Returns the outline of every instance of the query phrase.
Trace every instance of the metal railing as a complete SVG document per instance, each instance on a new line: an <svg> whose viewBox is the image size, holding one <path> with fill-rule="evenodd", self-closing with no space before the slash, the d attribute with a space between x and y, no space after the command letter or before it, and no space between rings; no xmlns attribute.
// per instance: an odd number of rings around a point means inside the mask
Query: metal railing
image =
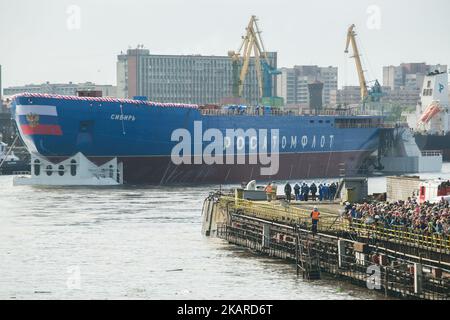
<svg viewBox="0 0 450 320"><path fill-rule="evenodd" d="M264 110L264 108L248 107L244 109L226 109L204 108L198 110L203 115L211 115L215 116L224 115L236 115L259 116L267 115L284 116L297 116L301 117L314 116L346 116L350 117L361 116L374 116L373 114L356 110L338 110L332 109L320 110L316 112L307 110L290 110L276 109Z"/></svg>
<svg viewBox="0 0 450 320"><path fill-rule="evenodd" d="M357 257L352 241L344 243L344 250L339 251L337 239L331 239L320 235L312 242L304 230L284 228L272 229L270 236L266 238L261 227L256 220L234 219L227 223L218 223L217 234L219 238L225 239L230 243L248 248L259 253L290 260L295 260L297 271L308 272L314 271L325 272L347 279L355 283L365 286L368 284L368 267L376 267L379 271L377 278L372 278L379 287L375 288L388 295L435 300L446 299L450 298L450 279L445 277L441 273L431 274L433 266L422 264L424 271L422 275L422 290L416 292L414 284L414 276L413 261L405 259L402 253L388 256L387 263L380 264L378 249L369 253L367 258L361 259ZM291 243L286 240L286 236L291 236L297 240ZM284 235L282 239L277 236Z"/></svg>
<svg viewBox="0 0 450 320"><path fill-rule="evenodd" d="M395 125L386 123L369 123L365 124L360 123L350 124L344 124L336 123L335 126L336 128L341 129L349 129L358 128L362 129L367 128L379 128L390 129L395 128Z"/></svg>
<svg viewBox="0 0 450 320"><path fill-rule="evenodd" d="M374 237L391 241L396 241L415 244L424 248L431 249L442 249L450 252L450 238L445 235L435 234L427 234L411 230L407 230L405 226L390 226L390 228L374 224L370 225L358 220L353 220L346 223L342 223L341 227L346 231L359 233L357 234L368 237Z"/></svg>
<svg viewBox="0 0 450 320"><path fill-rule="evenodd" d="M228 203L229 208L233 208L236 212L240 212L259 218L272 221L293 224L301 224L310 227L310 215L311 211L292 206L282 206L281 204L277 204L261 202L257 202L241 199L237 199L227 196L223 196L220 200ZM319 230L323 231L338 230L338 224L340 224L340 220L339 216L333 213L321 211Z"/></svg>
<svg viewBox="0 0 450 320"><path fill-rule="evenodd" d="M392 226L389 228L380 225L372 224L367 224L359 220L342 217L336 214L320 210L321 213L318 227L318 231L327 233L348 232L355 233L362 237L371 237L393 242L400 242L411 245L419 246L425 249L432 250L442 250L450 253L450 237L445 235L435 234L427 234L405 229L405 226ZM220 201L227 204L230 209L234 209L235 212L274 222L290 224L291 225L299 224L306 228L310 228L312 224L309 210L303 209L293 206L269 203L267 202L257 202L240 199L236 199L230 196L221 196Z"/></svg>

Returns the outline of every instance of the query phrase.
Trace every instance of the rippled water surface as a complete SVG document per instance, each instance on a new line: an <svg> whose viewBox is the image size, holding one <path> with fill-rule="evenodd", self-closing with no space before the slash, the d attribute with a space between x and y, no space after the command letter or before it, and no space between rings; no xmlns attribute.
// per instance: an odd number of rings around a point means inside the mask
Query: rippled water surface
<svg viewBox="0 0 450 320"><path fill-rule="evenodd" d="M330 279L313 282L306 282L297 277L293 265L278 260L255 256L246 250L233 246L222 240L207 238L201 235L201 208L203 200L214 186L190 187L125 187L103 188L58 188L12 187L12 177L0 176L0 299L241 299L382 299L382 295ZM371 179L370 192L381 192L384 186L385 178Z"/></svg>

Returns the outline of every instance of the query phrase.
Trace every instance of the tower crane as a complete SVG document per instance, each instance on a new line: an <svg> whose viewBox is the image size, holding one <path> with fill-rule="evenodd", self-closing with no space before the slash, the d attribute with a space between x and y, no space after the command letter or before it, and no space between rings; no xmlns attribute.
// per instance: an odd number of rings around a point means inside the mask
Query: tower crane
<svg viewBox="0 0 450 320"><path fill-rule="evenodd" d="M242 37L242 43L237 51L229 51L228 54L232 60L233 66L233 95L236 97L242 97L243 95L245 79L247 75L252 54L253 51L258 87L258 92L259 98L272 96L272 76L282 73L271 65L261 37L261 32L259 29L256 16L252 15L250 20L246 29L246 35ZM239 72L239 69L241 62L242 66Z"/></svg>

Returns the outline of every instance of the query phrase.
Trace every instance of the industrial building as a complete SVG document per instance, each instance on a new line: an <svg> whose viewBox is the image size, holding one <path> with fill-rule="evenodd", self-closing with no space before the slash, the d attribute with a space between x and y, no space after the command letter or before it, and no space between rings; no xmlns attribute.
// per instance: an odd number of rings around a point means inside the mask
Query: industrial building
<svg viewBox="0 0 450 320"><path fill-rule="evenodd" d="M152 54L141 46L135 49L128 49L126 53L118 54L117 69L117 97L122 98L131 98L135 96L146 96L153 101L164 102L206 104L222 104L229 98L233 96L233 68L232 59L228 56L178 55L166 55ZM252 58L250 62L248 73L244 83L243 98L246 103L256 105L260 102L259 91L254 59ZM277 52L268 52L268 58L272 67L276 68L277 62ZM276 89L276 78L274 86Z"/></svg>

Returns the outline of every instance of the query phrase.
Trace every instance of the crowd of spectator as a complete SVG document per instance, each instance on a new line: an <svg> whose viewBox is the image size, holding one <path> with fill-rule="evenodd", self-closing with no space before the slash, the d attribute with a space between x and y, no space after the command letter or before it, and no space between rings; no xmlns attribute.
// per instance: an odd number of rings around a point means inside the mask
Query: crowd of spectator
<svg viewBox="0 0 450 320"><path fill-rule="evenodd" d="M353 205L347 202L343 213L345 217L351 220L357 220L369 225L375 225L391 229L396 228L407 231L427 235L439 235L450 236L450 206L448 201L442 200L438 203L425 202L420 205L415 198L410 198L406 201L386 202L376 202L357 204Z"/></svg>

